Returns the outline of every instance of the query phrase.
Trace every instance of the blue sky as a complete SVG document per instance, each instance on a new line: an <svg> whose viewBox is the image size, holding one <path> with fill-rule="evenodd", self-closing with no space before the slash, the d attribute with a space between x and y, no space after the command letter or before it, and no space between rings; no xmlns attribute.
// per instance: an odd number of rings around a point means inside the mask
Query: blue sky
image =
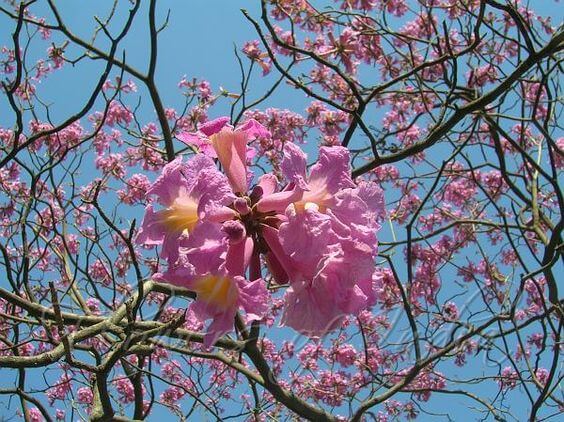
<svg viewBox="0 0 564 422"><path fill-rule="evenodd" d="M168 28L162 32L159 38L160 45L156 78L160 93L167 106L180 106L183 100L177 85L183 75L209 80L215 92L221 87L233 92L240 89L240 70L234 55L235 46L240 49L245 41L258 38L252 27L240 11L243 7L258 19L261 13L256 1L205 1L201 0L179 1L159 1L157 12L157 22L164 22L169 7L171 11ZM42 84L41 90L46 98L56 101L53 108L54 117L64 117L69 104L81 104L89 93L85 87L94 86L95 80L103 68L103 62L89 63L85 61L80 66L79 72L69 66L49 76ZM95 23L93 15L104 16L113 2L66 1L57 3L64 21L72 32L86 40L90 39ZM132 30L121 45L125 51L127 62L144 72L147 68L149 47L147 10L143 6L138 13ZM272 106L285 107L301 111L305 103L301 95L276 95L268 104ZM276 77L263 78L257 75L253 85L253 92L260 96ZM222 101L212 109L216 115L229 112L228 102ZM8 31L0 31L0 43L10 45ZM109 27L116 32L126 18L122 14L115 22L120 24ZM100 33L96 45L107 48L108 44ZM62 39L54 33L53 40L56 44ZM39 16L43 7L38 7L33 10ZM8 22L4 16L0 16L0 22ZM147 109L147 119L152 117ZM38 43L43 49L45 43ZM117 56L122 54L121 48Z"/></svg>

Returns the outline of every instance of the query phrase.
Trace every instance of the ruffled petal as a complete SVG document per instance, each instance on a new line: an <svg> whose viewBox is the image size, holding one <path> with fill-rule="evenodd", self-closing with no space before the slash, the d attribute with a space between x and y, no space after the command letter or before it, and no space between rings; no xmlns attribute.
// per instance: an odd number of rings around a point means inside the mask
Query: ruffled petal
<svg viewBox="0 0 564 422"><path fill-rule="evenodd" d="M232 202L236 198L226 177L214 168L214 170L203 171L195 177L195 182L190 193L193 197L198 198L198 213L200 218L204 218L209 213L213 213L213 210L221 206L224 206Z"/></svg>
<svg viewBox="0 0 564 422"><path fill-rule="evenodd" d="M224 234L221 230L219 225L209 222L201 222L189 236L182 241L180 252L193 267L198 274L205 274L211 272L217 272L218 268L223 264L227 250L227 243Z"/></svg>
<svg viewBox="0 0 564 422"><path fill-rule="evenodd" d="M280 226L279 231L279 238L285 252L295 261L299 263L301 269L312 275L319 262L321 257L326 253L328 246L338 241L336 235L331 226L331 218L327 215L318 212L313 210L306 210L298 213L290 207L287 213L288 221Z"/></svg>
<svg viewBox="0 0 564 422"><path fill-rule="evenodd" d="M158 218L158 214L154 212L153 207L150 203L145 209L145 213L142 224L137 235L135 240L137 244L154 245L158 245L162 244L165 230Z"/></svg>
<svg viewBox="0 0 564 422"><path fill-rule="evenodd" d="M374 182L361 181L358 185L358 196L366 203L369 213L372 213L368 217L373 219L376 221L381 221L386 217L385 206L385 202L383 190Z"/></svg>
<svg viewBox="0 0 564 422"><path fill-rule="evenodd" d="M327 292L319 288L320 286L307 286L306 283L294 283L286 292L284 298L285 306L280 325L290 327L303 334L313 337L317 337L322 336L340 326L344 317L344 313L335 307L333 302L327 298Z"/></svg>
<svg viewBox="0 0 564 422"><path fill-rule="evenodd" d="M287 143L284 147L284 157L281 164L281 168L282 172L288 181L294 183L303 190L308 190L306 179L306 164L307 156L298 146L292 143Z"/></svg>
<svg viewBox="0 0 564 422"><path fill-rule="evenodd" d="M192 132L180 132L176 134L176 138L180 140L182 142L188 145L193 145L199 147L202 141L202 136L196 133Z"/></svg>
<svg viewBox="0 0 564 422"><path fill-rule="evenodd" d="M228 125L230 118L226 116L223 116L207 122L199 126L199 131L203 134L208 137L221 131L224 127Z"/></svg>
<svg viewBox="0 0 564 422"><path fill-rule="evenodd" d="M249 139L254 139L258 137L270 138L271 134L269 130L265 128L262 124L253 119L250 119L237 127L236 131L242 131L246 133Z"/></svg>
<svg viewBox="0 0 564 422"><path fill-rule="evenodd" d="M156 195L159 203L166 206L170 205L176 198L181 187L188 188L189 186L187 179L184 176L182 170L184 166L182 162L182 157L179 157L164 166L162 173L147 191L147 195Z"/></svg>
<svg viewBox="0 0 564 422"><path fill-rule="evenodd" d="M328 214L334 217L334 226L340 235L344 237L351 237L365 243L371 247L376 254L377 249L377 238L376 234L380 227L376 220L376 215L369 207L364 200L360 197L358 189L345 189L338 193L335 198L335 204ZM348 233L344 236L343 228Z"/></svg>
<svg viewBox="0 0 564 422"><path fill-rule="evenodd" d="M248 320L259 320L263 318L268 309L268 299L269 295L264 280L258 279L250 282L241 277L236 277L236 280L239 286L239 305L245 310Z"/></svg>
<svg viewBox="0 0 564 422"><path fill-rule="evenodd" d="M209 348L215 344L215 343L220 337L233 329L234 321L236 311L235 307L224 312L217 312L215 308L204 302L196 299L190 306L190 310L198 320L204 322L211 318L212 321L207 328L204 337L204 347Z"/></svg>
<svg viewBox="0 0 564 422"><path fill-rule="evenodd" d="M208 326L207 331L204 337L204 347L209 348L214 345L219 338L233 329L234 323L235 314L235 310L232 312L228 312L218 315L213 319L212 323Z"/></svg>
<svg viewBox="0 0 564 422"><path fill-rule="evenodd" d="M347 148L338 146L332 147L321 147L318 159L316 163L311 169L309 180L309 184L318 184L322 182L326 187L327 192L333 194L337 192L341 189L353 187L355 186L350 176L351 172L350 165L350 154Z"/></svg>
<svg viewBox="0 0 564 422"><path fill-rule="evenodd" d="M176 135L178 139L187 145L192 146L197 148L197 151L207 156L212 158L216 158L217 156L207 136L200 132L195 132L191 133L185 132L181 132Z"/></svg>
<svg viewBox="0 0 564 422"><path fill-rule="evenodd" d="M172 284L181 287L189 288L191 281L195 278L195 273L194 268L188 263L182 263L184 264L175 267L171 266L166 272L162 273L157 273L152 276L153 279L158 282L164 282Z"/></svg>

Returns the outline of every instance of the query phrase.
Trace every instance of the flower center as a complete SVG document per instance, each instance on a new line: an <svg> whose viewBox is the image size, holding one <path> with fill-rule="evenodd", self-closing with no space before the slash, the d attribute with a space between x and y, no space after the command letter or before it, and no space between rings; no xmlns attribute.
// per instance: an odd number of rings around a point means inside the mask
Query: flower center
<svg viewBox="0 0 564 422"><path fill-rule="evenodd" d="M298 212L310 209L324 213L331 204L332 195L327 192L324 181L320 182L322 183L310 182L310 190L304 192L302 198L293 204Z"/></svg>
<svg viewBox="0 0 564 422"><path fill-rule="evenodd" d="M200 300L224 310L231 308L236 302L238 298L238 292L233 280L229 277L213 275L207 275L196 280L192 289L197 295Z"/></svg>
<svg viewBox="0 0 564 422"><path fill-rule="evenodd" d="M168 208L159 212L161 221L168 231L181 233L185 231L191 232L198 221L197 203L191 197L186 197L184 198L177 198L171 207Z"/></svg>

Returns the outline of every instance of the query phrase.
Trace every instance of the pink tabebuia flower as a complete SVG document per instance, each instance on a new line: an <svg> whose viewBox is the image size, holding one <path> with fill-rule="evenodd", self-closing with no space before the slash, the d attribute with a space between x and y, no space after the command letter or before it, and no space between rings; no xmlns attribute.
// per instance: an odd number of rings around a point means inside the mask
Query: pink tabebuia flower
<svg viewBox="0 0 564 422"><path fill-rule="evenodd" d="M239 193L247 193L247 174L246 161L254 156L254 150L249 149L247 145L249 140L253 139L259 136L270 136L270 132L260 124L251 118L238 127L234 128L228 124L230 118L226 117L221 117L201 125L198 131L194 133L181 133L177 135L180 140L189 145L195 145L205 154L218 158L233 188L234 192Z"/></svg>
<svg viewBox="0 0 564 422"><path fill-rule="evenodd" d="M382 189L371 183L363 183L356 187L350 178L349 153L342 147L321 148L318 161L312 168L308 178L306 174L306 156L296 145L288 144L285 148L285 158L282 164L282 170L289 181L302 189L301 197L286 208L286 221L281 224L277 233L265 228L263 232L274 256L268 261L274 263L275 273L283 273L283 277L289 279L290 287L286 294L286 308L281 322L309 335L321 335L337 326L346 314L355 314L374 304L375 299L372 278L377 247L376 232L379 228L378 220L384 216Z"/></svg>
<svg viewBox="0 0 564 422"><path fill-rule="evenodd" d="M212 318L212 323L208 326L203 345L210 348L221 335L231 331L236 313L241 308L246 311L247 321L260 320L267 310L267 301L268 295L264 281L260 278L253 281L246 280L243 276L230 273L226 267L225 256L227 249L227 244L218 233L219 229L215 223L204 222L191 234L189 246L180 248L180 256L176 263L163 274L155 274L154 278L187 288L196 293L197 297L190 308L197 318L204 321Z"/></svg>
<svg viewBox="0 0 564 422"><path fill-rule="evenodd" d="M343 147L321 147L318 161L311 169L309 176L305 172L306 155L295 144L286 144L285 149L285 158L282 164L282 169L286 178L292 183L301 188L303 192L299 200L294 202L292 206L296 215L300 215L306 210L327 215L331 223L331 227L341 240L349 237L365 243L375 252L377 247L376 232L380 227L378 222L385 216L383 192L376 184L368 182L360 182L357 187L350 178L350 157L347 149ZM299 218L289 220L291 227L288 233L302 224Z"/></svg>
<svg viewBox="0 0 564 422"><path fill-rule="evenodd" d="M220 118L202 125L196 134L187 134L184 140L190 143L194 138L209 142L226 176L219 172L210 158L201 153L184 164L178 159L167 165L161 176L147 192L156 195L165 209L155 212L150 204L137 241L147 244L163 244L162 256L168 259L169 267L165 273L154 275L158 279L186 287L197 295L190 309L201 320L213 319L205 338L205 344L209 346L232 328L234 317L239 309L245 310L249 320L260 319L264 315L268 294L261 276L261 254L276 284L289 284L284 299L285 305L281 323L307 335L320 336L339 327L346 315L356 315L376 303L375 263L379 223L385 215L382 190L372 182L352 182L349 151L343 147L321 147L317 163L306 172L307 155L293 143L286 143L281 169L288 183L280 187L277 177L269 173L260 177L254 187L248 188L250 177L247 167L249 139L267 136L269 132L252 119L237 128L229 127L227 118Z"/></svg>
<svg viewBox="0 0 564 422"><path fill-rule="evenodd" d="M154 211L152 203L147 206L144 221L137 237L137 242L149 245L163 245L161 256L173 263L178 257L178 249L181 239L193 231L202 218L215 207L228 204L233 200L234 196L224 175L218 171L212 159L203 155L197 155L186 163L182 163L182 158L178 158L166 165L161 175L152 185L146 194L156 196L158 201L164 208L158 211Z"/></svg>

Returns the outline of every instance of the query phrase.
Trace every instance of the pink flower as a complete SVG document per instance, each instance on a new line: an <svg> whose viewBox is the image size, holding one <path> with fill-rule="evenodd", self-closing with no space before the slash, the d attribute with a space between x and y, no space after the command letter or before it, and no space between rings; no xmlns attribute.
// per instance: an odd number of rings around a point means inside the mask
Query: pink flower
<svg viewBox="0 0 564 422"><path fill-rule="evenodd" d="M351 179L350 157L347 149L342 147L321 147L317 163L306 173L306 155L293 143L286 144L281 169L288 183L281 188L274 174L263 174L252 189L247 188L251 176L247 170L248 142L256 136L265 137L270 133L253 119L236 128L228 126L228 118L220 118L202 125L197 133L186 135L184 141L204 140L210 143L226 176L219 172L210 158L201 153L184 165L180 158L167 165L159 178L148 191L147 195L155 195L164 209L155 212L150 204L137 240L148 245L163 245L162 256L168 260L168 271L154 276L164 281L183 286L196 293L196 299L189 309L198 321L212 320L205 336L205 345L209 346L232 328L234 316L239 309L245 310L248 320L257 320L264 316L268 295L260 275L262 254L275 282L290 285L286 292L281 323L308 335L319 336L339 327L347 315L356 315L376 302L375 288L379 277L375 272L377 245L376 233L385 214L382 190L372 182L360 181L357 185Z"/></svg>
<svg viewBox="0 0 564 422"><path fill-rule="evenodd" d="M268 57L268 53L262 52L259 46L261 42L258 40L252 40L254 41L249 41L244 44L242 51L247 57L258 64L262 68L263 72L263 76L269 73L271 68L271 62Z"/></svg>
<svg viewBox="0 0 564 422"><path fill-rule="evenodd" d="M135 174L127 180L125 188L117 191L117 194L119 198L123 203L132 205L143 200L146 196L146 192L150 189L150 185L151 185L147 176L143 174Z"/></svg>
<svg viewBox="0 0 564 422"><path fill-rule="evenodd" d="M122 403L131 403L135 401L135 392L134 387L132 383L129 379L124 377L125 378L119 378L113 381L113 383L118 393L120 394L119 399ZM142 390L144 390L144 386L141 384Z"/></svg>
<svg viewBox="0 0 564 422"><path fill-rule="evenodd" d="M47 49L49 58L53 61L54 69L58 69L62 67L64 63L64 48L60 47L56 47L53 45Z"/></svg>
<svg viewBox="0 0 564 422"><path fill-rule="evenodd" d="M64 373L59 379L55 385L48 390L46 394L50 404L53 405L56 400L64 400L69 392L71 391L72 387L72 378L68 373Z"/></svg>
<svg viewBox="0 0 564 422"><path fill-rule="evenodd" d="M492 64L488 64L480 67L471 68L466 75L468 82L468 87L481 87L489 83L495 82L498 78L498 73L496 68Z"/></svg>
<svg viewBox="0 0 564 422"><path fill-rule="evenodd" d="M516 371L514 371L512 367L507 366L501 371L501 375L498 381L498 383L501 389L514 389L517 385L519 379L518 375Z"/></svg>
<svg viewBox="0 0 564 422"><path fill-rule="evenodd" d="M38 408L34 407L28 410L29 417L29 420L32 422L41 422L45 420L42 413L41 412Z"/></svg>
<svg viewBox="0 0 564 422"><path fill-rule="evenodd" d="M377 248L375 232L379 227L377 220L383 216L383 200L381 190L371 183L364 183L356 188L350 177L349 155L344 147L321 148L318 161L312 168L310 174L306 176L306 156L296 145L288 144L285 148L285 158L282 164L282 170L289 181L301 193L286 209L286 221L281 224L278 230L272 227L263 227L262 233L272 253L267 260L274 277L291 282L285 297L285 308L281 323L309 335L318 336L338 327L347 314L355 314L375 303L375 298L373 285L374 261ZM265 198L257 203L258 208L264 207L264 202L272 203Z"/></svg>
<svg viewBox="0 0 564 422"><path fill-rule="evenodd" d="M284 244L274 248L277 242L275 230L270 228L263 228L264 235L273 253L288 276L290 284L285 296L285 306L281 323L307 335L320 336L339 327L347 314L356 314L374 304L375 298L372 280L372 273L374 269L374 259L371 249L360 243L350 240L339 240L329 226L328 217L321 217L310 211L306 211L305 222L299 237L288 234L292 231L290 223L284 223L280 229L280 237ZM291 243L294 236L295 244Z"/></svg>
<svg viewBox="0 0 564 422"><path fill-rule="evenodd" d="M352 345L348 344L343 344L345 345L340 345L335 348L334 353L334 360L344 367L350 366L354 364L357 358L358 353Z"/></svg>
<svg viewBox="0 0 564 422"><path fill-rule="evenodd" d="M305 210L310 210L314 213L328 216L331 227L339 239L348 237L366 243L375 253L377 248L375 233L380 227L378 223L385 215L384 206L383 191L374 183L361 181L357 187L350 178L349 154L346 148L340 147L321 147L318 161L311 169L308 177L305 171L306 156L296 145L288 144L285 148L285 158L282 164L282 170L289 181L303 190L301 197L293 203L291 212L298 216L303 215ZM292 229L298 230L294 223L302 224L299 218L289 220Z"/></svg>
<svg viewBox="0 0 564 422"><path fill-rule="evenodd" d="M104 174L113 176L117 178L121 178L125 176L126 171L124 163L123 156L119 154L110 154L106 156L98 156L95 160L96 168L101 169Z"/></svg>
<svg viewBox="0 0 564 422"><path fill-rule="evenodd" d="M535 375L538 380L540 384L544 386L549 378L550 373L546 368L540 367L535 371Z"/></svg>
<svg viewBox="0 0 564 422"><path fill-rule="evenodd" d="M198 131L194 133L181 133L177 135L178 139L189 145L195 145L204 153L213 157L216 156L219 160L228 178L235 193L247 193L247 174L246 163L248 158L252 158L255 153L247 147L248 141L259 136L270 136L269 132L260 124L251 118L244 123L236 128L234 128L228 125L229 117L221 117L201 125ZM210 149L210 144L213 149Z"/></svg>
<svg viewBox="0 0 564 422"><path fill-rule="evenodd" d="M181 255L175 266L170 267L166 273L154 275L156 279L161 279L170 283L188 288L196 293L197 297L190 307L196 318L202 321L212 319L212 323L208 326L204 341L204 346L209 347L215 343L218 338L232 329L235 315L239 309L245 310L248 321L259 320L263 317L267 309L266 305L268 294L263 279L257 279L251 282L239 275L234 275L228 271L224 258L227 251L227 244L218 240L212 223L203 223L193 235L190 248L181 248Z"/></svg>
<svg viewBox="0 0 564 422"><path fill-rule="evenodd" d="M84 404L92 404L93 400L93 393L91 389L87 387L82 387L77 390L77 399L79 403Z"/></svg>
<svg viewBox="0 0 564 422"><path fill-rule="evenodd" d="M182 159L178 158L166 165L161 176L152 185L147 194L156 196L159 203L163 205L164 209L154 212L152 203L147 206L144 220L136 241L148 245L163 245L162 256L173 262L177 259L179 242L194 230L205 214L215 207L228 204L234 197L226 179L216 168L212 160L204 155L197 155L186 163L182 163Z"/></svg>
<svg viewBox="0 0 564 422"><path fill-rule="evenodd" d="M454 302L450 301L447 301L443 306L443 317L448 321L455 321L459 319L459 312L458 308Z"/></svg>

